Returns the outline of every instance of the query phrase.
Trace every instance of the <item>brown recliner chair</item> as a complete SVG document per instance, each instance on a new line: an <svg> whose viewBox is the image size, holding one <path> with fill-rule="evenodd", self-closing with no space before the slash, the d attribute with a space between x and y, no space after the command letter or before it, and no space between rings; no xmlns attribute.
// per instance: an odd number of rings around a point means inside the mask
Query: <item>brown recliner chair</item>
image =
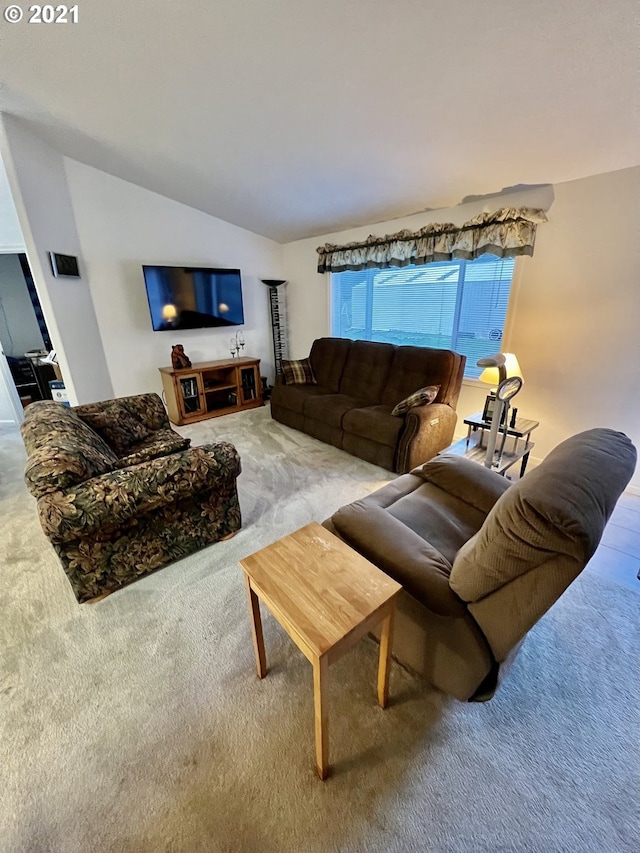
<svg viewBox="0 0 640 853"><path fill-rule="evenodd" d="M340 509L324 525L404 586L399 598L393 655L443 691L462 700L491 698L506 663L513 657L525 635L584 568L595 551L614 506L632 476L636 462L636 449L624 434L600 427L575 435L556 447L539 466L515 484L486 468L462 457L443 455L402 476L367 497Z"/></svg>

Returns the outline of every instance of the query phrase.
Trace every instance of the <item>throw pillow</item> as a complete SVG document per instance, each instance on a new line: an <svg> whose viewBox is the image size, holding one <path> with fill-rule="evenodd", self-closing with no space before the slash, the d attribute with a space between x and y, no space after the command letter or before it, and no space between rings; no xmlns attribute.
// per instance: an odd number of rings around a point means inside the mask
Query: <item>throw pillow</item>
<svg viewBox="0 0 640 853"><path fill-rule="evenodd" d="M310 360L307 358L300 360L282 360L282 365L284 380L285 384L317 384Z"/></svg>
<svg viewBox="0 0 640 853"><path fill-rule="evenodd" d="M138 418L116 402L109 406L104 407L100 412L83 413L82 418L119 456L126 454L131 446L142 441L150 436L153 431L147 428Z"/></svg>
<svg viewBox="0 0 640 853"><path fill-rule="evenodd" d="M391 413L394 416L401 416L411 409L412 407L426 405L432 403L435 399L440 389L440 385L426 386L413 393L397 404Z"/></svg>

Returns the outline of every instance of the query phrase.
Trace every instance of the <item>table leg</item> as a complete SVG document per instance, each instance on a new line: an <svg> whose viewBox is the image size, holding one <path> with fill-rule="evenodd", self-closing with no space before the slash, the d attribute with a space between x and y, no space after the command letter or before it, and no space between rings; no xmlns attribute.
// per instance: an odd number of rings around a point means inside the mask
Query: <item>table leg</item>
<svg viewBox="0 0 640 853"><path fill-rule="evenodd" d="M385 708L388 702L389 674L389 667L393 637L394 611L394 605L384 620L383 619L380 640L377 692L378 694L378 702L381 708Z"/></svg>
<svg viewBox="0 0 640 853"><path fill-rule="evenodd" d="M527 465L529 456L529 452L528 452L523 455L520 471L520 478L522 478L525 472Z"/></svg>
<svg viewBox="0 0 640 853"><path fill-rule="evenodd" d="M315 727L316 767L317 774L321 780L326 780L329 771L328 726L327 691L328 663L325 655L313 662L314 694Z"/></svg>
<svg viewBox="0 0 640 853"><path fill-rule="evenodd" d="M259 602L258 598L251 586L251 582L249 577L245 572L245 583L249 604L253 642L256 661L257 673L260 679L264 678L267 673L266 659Z"/></svg>

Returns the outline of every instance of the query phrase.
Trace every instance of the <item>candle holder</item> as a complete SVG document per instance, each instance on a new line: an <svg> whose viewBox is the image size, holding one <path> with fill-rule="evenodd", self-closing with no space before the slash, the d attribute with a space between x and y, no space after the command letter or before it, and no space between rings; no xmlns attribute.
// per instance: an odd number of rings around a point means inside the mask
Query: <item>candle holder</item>
<svg viewBox="0 0 640 853"><path fill-rule="evenodd" d="M237 331L235 337L230 339L230 355L234 358L238 355L240 351L244 349L245 343L243 332Z"/></svg>

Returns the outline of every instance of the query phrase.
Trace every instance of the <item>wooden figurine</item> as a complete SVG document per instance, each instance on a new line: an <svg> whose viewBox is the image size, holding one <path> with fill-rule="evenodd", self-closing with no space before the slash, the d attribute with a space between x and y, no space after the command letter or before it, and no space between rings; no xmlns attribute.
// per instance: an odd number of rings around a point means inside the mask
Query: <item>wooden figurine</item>
<svg viewBox="0 0 640 853"><path fill-rule="evenodd" d="M184 352L184 348L182 344L172 345L171 357L172 367L175 369L180 369L189 368L193 365L188 357Z"/></svg>

